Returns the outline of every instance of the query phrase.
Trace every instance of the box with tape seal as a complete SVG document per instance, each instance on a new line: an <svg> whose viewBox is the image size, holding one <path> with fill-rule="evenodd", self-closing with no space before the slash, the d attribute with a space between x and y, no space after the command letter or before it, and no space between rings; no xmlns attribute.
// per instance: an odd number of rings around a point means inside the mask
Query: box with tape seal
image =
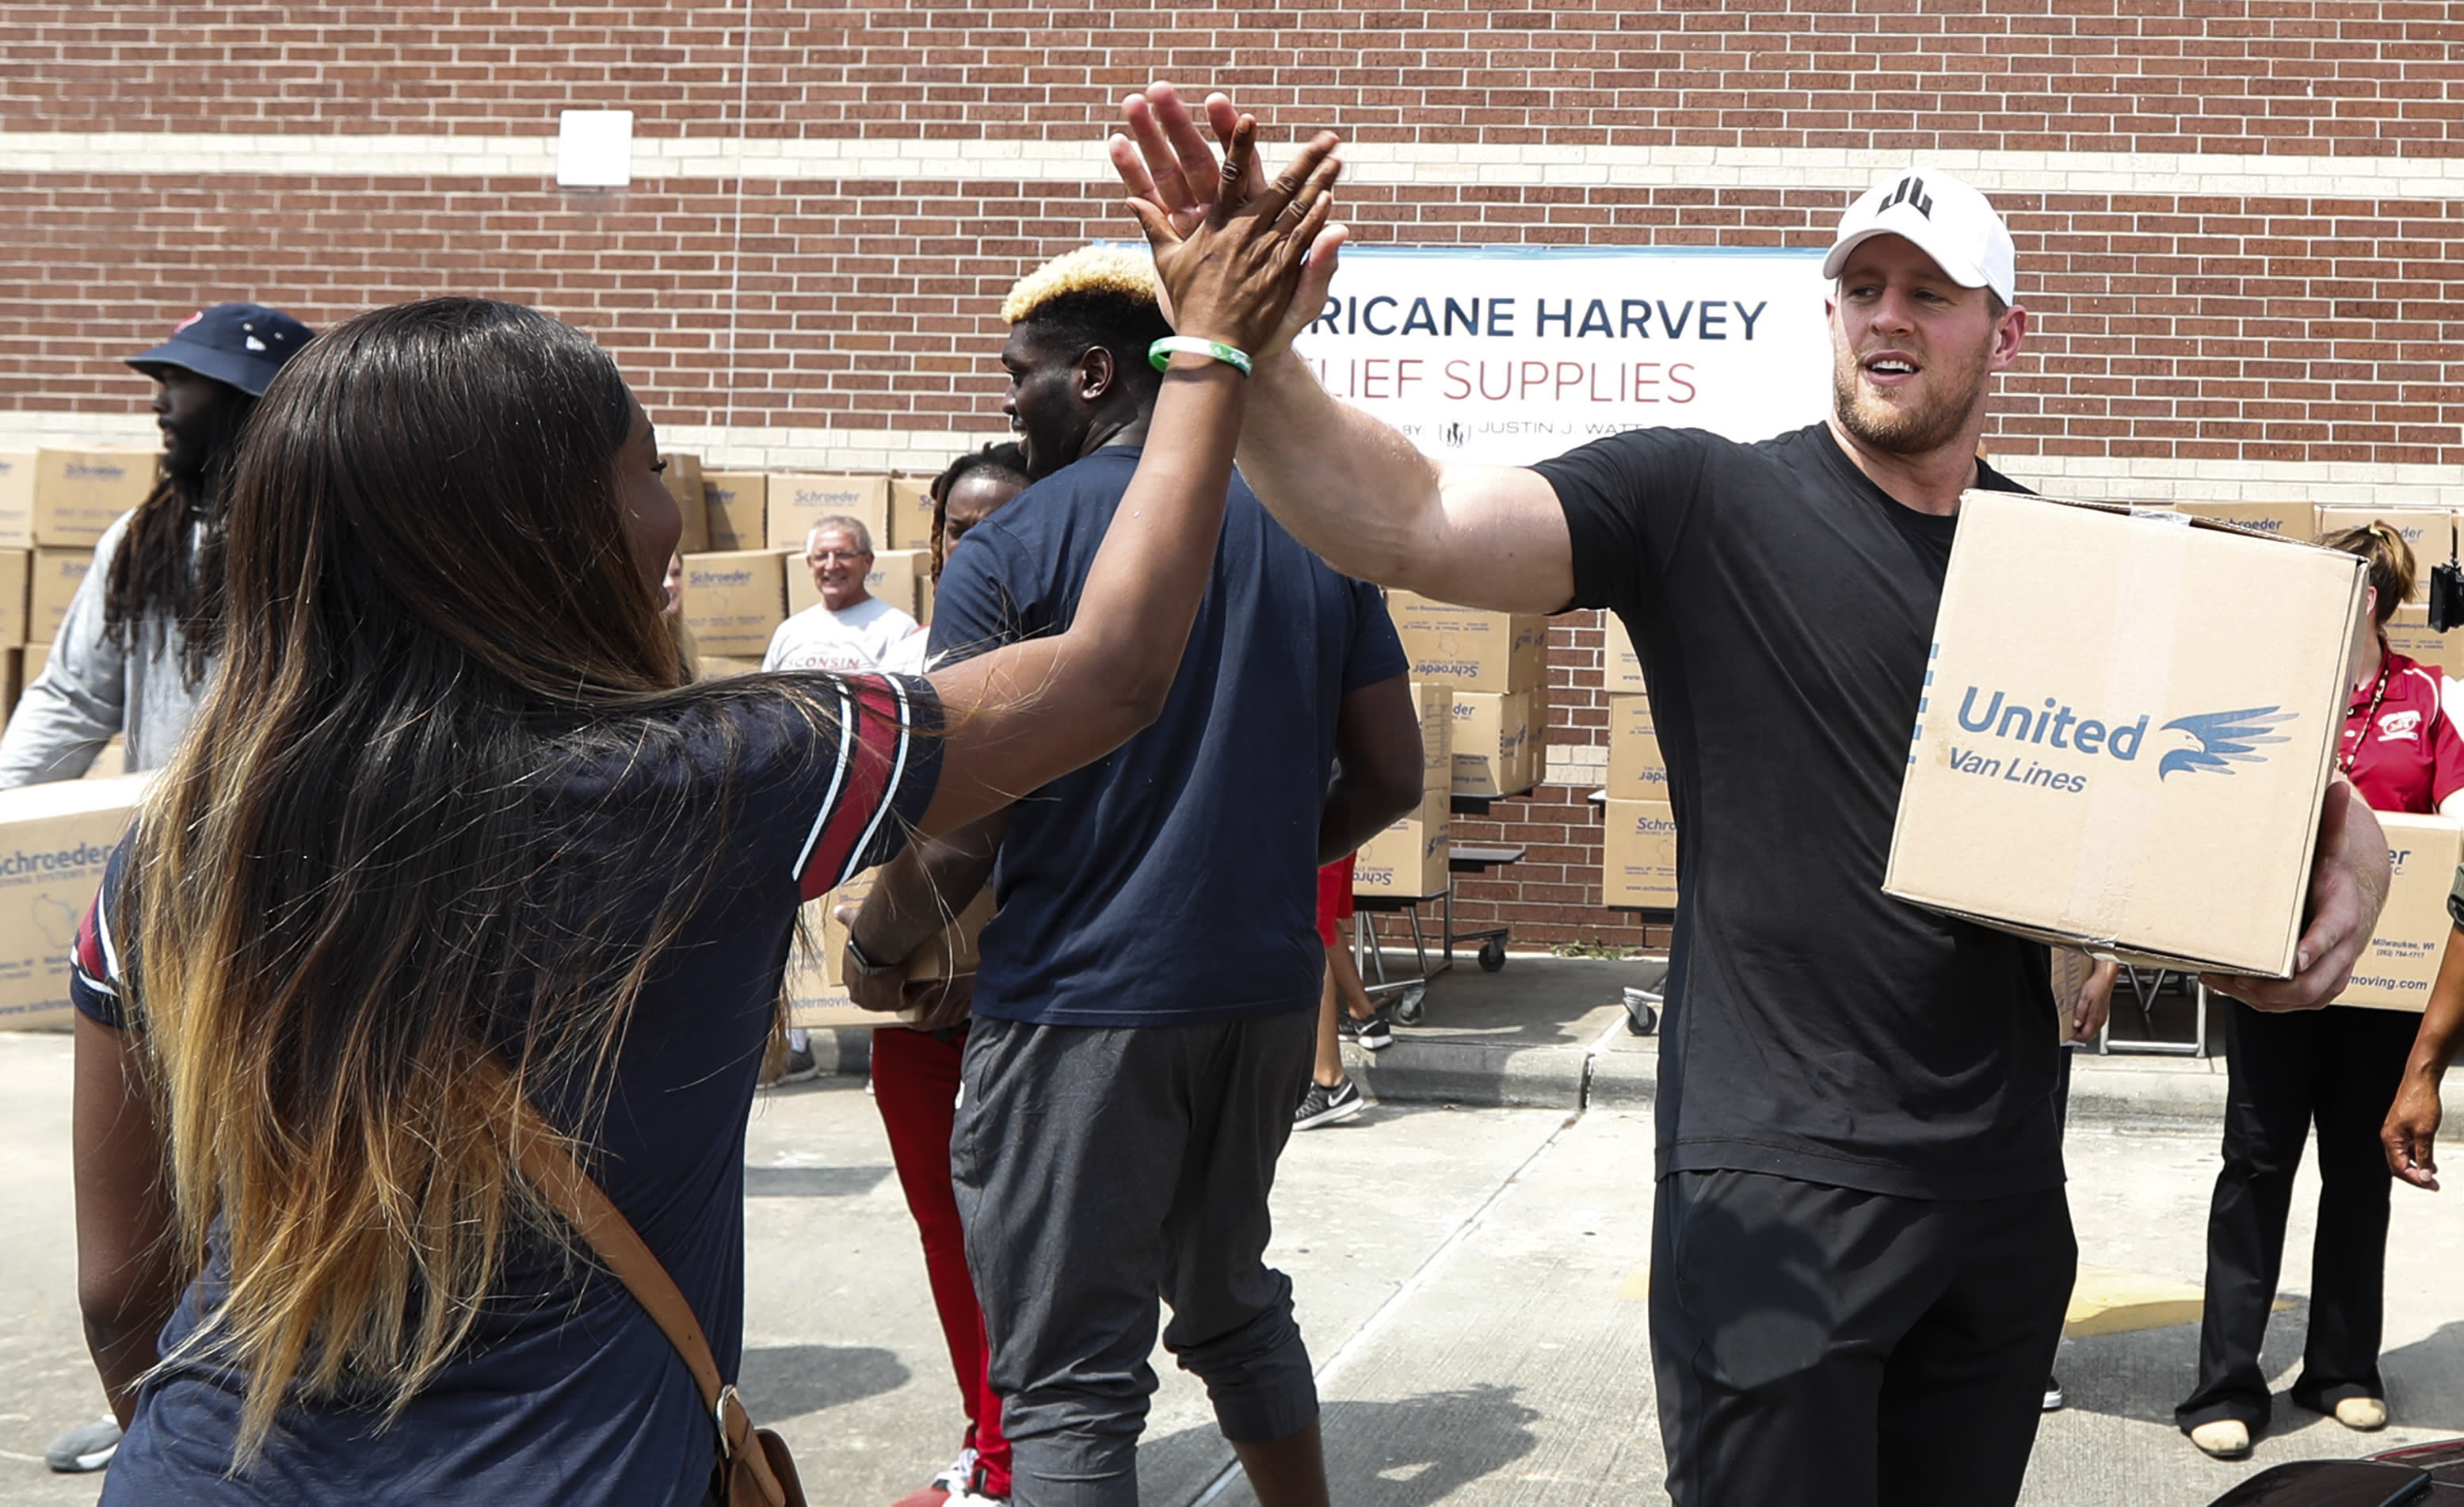
<svg viewBox="0 0 2464 1507"><path fill-rule="evenodd" d="M2360 559L2171 513L2136 515L2129 507L1972 491L1965 494L1916 719L1883 887L1894 898L2031 937L2159 965L2283 977L2293 973L2321 800L2336 768L2349 654L2366 585Z"/></svg>

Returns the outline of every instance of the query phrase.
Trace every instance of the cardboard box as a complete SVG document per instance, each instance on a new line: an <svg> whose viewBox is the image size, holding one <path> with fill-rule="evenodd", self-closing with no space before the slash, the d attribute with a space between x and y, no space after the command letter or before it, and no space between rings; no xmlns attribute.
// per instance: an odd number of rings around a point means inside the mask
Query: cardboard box
<svg viewBox="0 0 2464 1507"><path fill-rule="evenodd" d="M2416 570L2416 585L2409 601L2419 603L2427 601L2430 567L2450 558L2453 515L2444 509L2376 506L2372 507L2321 507L2317 510L2317 529L2319 537L2377 522L2392 528L2412 551Z"/></svg>
<svg viewBox="0 0 2464 1507"><path fill-rule="evenodd" d="M2356 961L2349 986L2334 1004L2420 1012L2426 1008L2453 925L2446 904L2464 853L2464 824L2434 815L2378 813L2389 851L2391 877L2387 898L2367 950Z"/></svg>
<svg viewBox="0 0 2464 1507"><path fill-rule="evenodd" d="M1605 790L1609 800L1669 801L1666 767L1657 739L1648 698L1639 696L1616 695L1608 698L1610 720Z"/></svg>
<svg viewBox="0 0 2464 1507"><path fill-rule="evenodd" d="M1610 799L1603 802L1602 905L1674 910L1679 897L1677 859L1678 829L1672 807L1663 802Z"/></svg>
<svg viewBox="0 0 2464 1507"><path fill-rule="evenodd" d="M140 451L78 451L45 449L37 451L33 503L32 532L33 544L56 546L81 545L90 550L112 522L143 502L155 485L158 453Z"/></svg>
<svg viewBox="0 0 2464 1507"><path fill-rule="evenodd" d="M32 528L37 454L32 451L0 453L0 547L31 548L34 543Z"/></svg>
<svg viewBox="0 0 2464 1507"><path fill-rule="evenodd" d="M767 651L771 635L784 619L784 586L781 556L769 550L703 553L686 556L682 613L704 654L759 657Z"/></svg>
<svg viewBox="0 0 2464 1507"><path fill-rule="evenodd" d="M2033 937L2167 966L2285 976L2292 970L2318 818L2344 717L2348 646L2366 585L2357 557L2248 536L2177 515L2162 519L2014 495L1969 492L1946 579L1883 887L1893 897Z"/></svg>
<svg viewBox="0 0 2464 1507"><path fill-rule="evenodd" d="M24 651L20 649L0 650L0 728L4 728L10 717L13 715L24 686Z"/></svg>
<svg viewBox="0 0 2464 1507"><path fill-rule="evenodd" d="M45 639L28 643L22 652L17 684L19 695L38 677L47 664L52 646L52 640Z"/></svg>
<svg viewBox="0 0 2464 1507"><path fill-rule="evenodd" d="M2457 676L2459 670L2464 670L2464 632L2437 632L2429 627L2427 604L2409 603L2399 606L2385 630L2390 648L2451 678Z"/></svg>
<svg viewBox="0 0 2464 1507"><path fill-rule="evenodd" d="M770 476L763 473L707 472L703 473L708 552L741 552L767 548L767 495Z"/></svg>
<svg viewBox="0 0 2464 1507"><path fill-rule="evenodd" d="M1450 687L1433 683L1413 683L1409 686L1420 730L1423 755L1423 793L1434 791L1450 793L1453 787L1453 693Z"/></svg>
<svg viewBox="0 0 2464 1507"><path fill-rule="evenodd" d="M706 552L710 549L706 484L698 455L671 452L663 456L667 466L661 477L677 505L682 523L677 552L686 554Z"/></svg>
<svg viewBox="0 0 2464 1507"><path fill-rule="evenodd" d="M147 775L34 785L0 791L0 1030L69 1025L68 983L70 954L77 931L99 885L107 858L129 823L149 780Z"/></svg>
<svg viewBox="0 0 2464 1507"><path fill-rule="evenodd" d="M2320 533L2318 506L2307 502L2229 502L2215 503L2189 502L2180 504L2178 510L2199 518L2231 523L2236 526L2296 543L2312 543Z"/></svg>
<svg viewBox="0 0 2464 1507"><path fill-rule="evenodd" d="M733 656L704 654L699 656L699 679L708 680L759 673L761 661L759 657Z"/></svg>
<svg viewBox="0 0 2464 1507"><path fill-rule="evenodd" d="M930 549L932 543L934 504L929 490L933 477L892 476L889 482L889 519L887 546L904 549Z"/></svg>
<svg viewBox="0 0 2464 1507"><path fill-rule="evenodd" d="M874 883L876 871L868 871L804 907L805 934L814 943L812 952L799 946L791 956L787 978L791 1023L807 1029L833 1027L872 1028L914 1022L918 1011L878 1012L860 1009L849 998L839 967L847 933L830 913L841 903L861 903ZM996 907L989 885L945 929L924 944L909 964L908 978L921 983L975 973L979 960L978 942Z"/></svg>
<svg viewBox="0 0 2464 1507"><path fill-rule="evenodd" d="M17 647L29 641L30 587L33 551L20 548L0 548L0 646Z"/></svg>
<svg viewBox="0 0 2464 1507"><path fill-rule="evenodd" d="M876 550L872 568L866 576L866 591L922 622L922 595L929 582L930 557L925 550ZM822 603L821 592L801 551L781 553L788 616Z"/></svg>
<svg viewBox="0 0 2464 1507"><path fill-rule="evenodd" d="M1538 784L1546 766L1546 693L1537 688L1509 694L1484 693L1460 689L1453 690L1453 794L1488 798L1518 794Z"/></svg>
<svg viewBox="0 0 2464 1507"><path fill-rule="evenodd" d="M1413 898L1430 898L1443 893L1448 885L1451 824L1450 797L1444 790L1428 790L1418 809L1399 819L1363 844L1355 855L1353 887L1355 895Z"/></svg>
<svg viewBox="0 0 2464 1507"><path fill-rule="evenodd" d="M890 480L882 476L772 474L767 480L767 543L772 548L803 550L810 528L824 516L852 517L866 526L876 554L890 547Z"/></svg>
<svg viewBox="0 0 2464 1507"><path fill-rule="evenodd" d="M1640 694L1647 690L1639 655L1621 618L1615 611L1603 609L1602 614L1605 637L1603 656L1603 690L1610 694Z"/></svg>
<svg viewBox="0 0 2464 1507"><path fill-rule="evenodd" d="M1547 619L1543 616L1500 613L1433 601L1403 590L1389 590L1386 603L1408 658L1410 678L1492 694L1514 693L1546 685Z"/></svg>
<svg viewBox="0 0 2464 1507"><path fill-rule="evenodd" d="M31 552L28 620L22 641L54 642L77 588L92 568L93 551L91 547L38 547Z"/></svg>

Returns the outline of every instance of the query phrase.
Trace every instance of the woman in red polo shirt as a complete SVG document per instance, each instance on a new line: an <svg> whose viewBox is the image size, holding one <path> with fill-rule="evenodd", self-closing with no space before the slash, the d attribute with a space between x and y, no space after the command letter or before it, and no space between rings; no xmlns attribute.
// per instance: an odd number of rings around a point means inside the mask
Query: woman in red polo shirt
<svg viewBox="0 0 2464 1507"><path fill-rule="evenodd" d="M2311 1123L2317 1123L2321 1182L2303 1364L2291 1398L2357 1430L2377 1429L2388 1420L2378 1364L2390 1176L2378 1133L2398 1088L2421 1018L2407 1012L2352 1008L2268 1014L2230 1001L2226 1019L2229 1094L2221 1169L2211 1208L2198 1387L2176 1410L2178 1424L2202 1451L2225 1459L2245 1455L2269 1420L2271 1398L2258 1354L2277 1288L2294 1178ZM2376 522L2318 541L2369 562L2369 629L2355 656L2339 767L2374 810L2464 815L2464 742L2441 707L2442 676L2389 648L2384 627L2411 591L2415 571L2411 553L2391 527Z"/></svg>

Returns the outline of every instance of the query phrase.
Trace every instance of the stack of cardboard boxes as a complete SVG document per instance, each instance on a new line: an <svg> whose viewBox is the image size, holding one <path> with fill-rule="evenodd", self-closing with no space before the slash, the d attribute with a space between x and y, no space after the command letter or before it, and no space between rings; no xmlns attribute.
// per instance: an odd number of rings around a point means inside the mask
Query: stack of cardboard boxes
<svg viewBox="0 0 2464 1507"><path fill-rule="evenodd" d="M1676 822L1669 795L1665 764L1659 744L1639 656L1621 621L1612 612L1603 614L1607 639L1603 659L1603 683L1609 707L1608 761L1603 803L1602 903L1607 906L1673 909L1677 903Z"/></svg>
<svg viewBox="0 0 2464 1507"><path fill-rule="evenodd" d="M1411 687L1419 717L1423 755L1422 798L1418 808L1365 843L1356 853L1353 880L1354 895L1421 898L1443 893L1447 885L1451 834L1451 794L1454 781L1453 694L1448 688L1432 683L1416 683Z"/></svg>
<svg viewBox="0 0 2464 1507"><path fill-rule="evenodd" d="M91 567L94 547L113 521L141 503L155 483L157 456L149 452L45 450L0 454L0 721L5 721L25 684L40 672L77 587Z"/></svg>
<svg viewBox="0 0 2464 1507"><path fill-rule="evenodd" d="M803 560L806 535L823 517L848 516L864 522L872 537L876 558L866 584L869 592L925 623L932 617L930 557L932 504L924 479L887 476L703 471L695 456L670 454L667 479L684 516L685 616L708 665L721 672L753 668L784 618L819 603L819 593Z"/></svg>
<svg viewBox="0 0 2464 1507"><path fill-rule="evenodd" d="M1406 655L1413 683L1444 687L1451 700L1453 795L1495 799L1519 794L1538 784L1544 772L1547 720L1547 619L1543 616L1488 611L1434 601L1403 590L1388 591L1387 604Z"/></svg>

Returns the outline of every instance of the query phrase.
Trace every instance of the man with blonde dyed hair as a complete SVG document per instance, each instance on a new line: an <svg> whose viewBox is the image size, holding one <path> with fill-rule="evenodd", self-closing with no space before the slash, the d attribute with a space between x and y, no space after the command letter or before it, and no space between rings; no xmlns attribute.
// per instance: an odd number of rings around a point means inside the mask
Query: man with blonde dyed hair
<svg viewBox="0 0 2464 1507"><path fill-rule="evenodd" d="M954 1184L985 1319L1020 1506L1135 1503L1135 1442L1148 1409L1158 1296L1173 1307L1164 1344L1203 1381L1262 1507L1314 1507L1327 1501L1310 1364L1293 1318L1290 1282L1264 1263L1273 1172L1309 1077L1323 957L1314 925L1316 866L1350 852L1420 799L1420 748L1402 653L1376 591L1333 572L1272 521L1235 475L1212 580L1166 708L1154 725L1099 764L1028 794L1005 816L891 865L851 930L845 963L859 1003L894 1008L907 956L994 873L1000 910L983 934L952 1153ZM1089 247L1040 268L1009 296L1005 405L1036 484L971 532L941 577L933 653L965 653L1067 626L1099 542L1136 467L1161 382L1149 347L1167 335L1146 253Z"/></svg>

